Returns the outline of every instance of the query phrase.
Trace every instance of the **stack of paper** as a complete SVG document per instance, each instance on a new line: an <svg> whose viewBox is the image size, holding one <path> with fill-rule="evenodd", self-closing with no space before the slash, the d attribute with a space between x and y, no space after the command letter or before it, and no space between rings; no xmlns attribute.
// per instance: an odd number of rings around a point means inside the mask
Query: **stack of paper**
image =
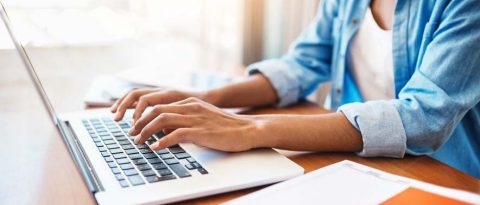
<svg viewBox="0 0 480 205"><path fill-rule="evenodd" d="M388 205L403 204L480 204L480 196L472 193L438 186L403 177L391 174L375 169L353 162L345 160L341 162L325 167L307 174L272 186L226 203L230 205L241 204L384 204Z"/></svg>

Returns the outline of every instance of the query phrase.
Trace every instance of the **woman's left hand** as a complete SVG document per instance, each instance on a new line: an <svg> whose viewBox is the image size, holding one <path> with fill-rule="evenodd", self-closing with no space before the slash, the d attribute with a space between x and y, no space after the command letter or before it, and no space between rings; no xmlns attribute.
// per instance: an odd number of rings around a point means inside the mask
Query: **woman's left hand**
<svg viewBox="0 0 480 205"><path fill-rule="evenodd" d="M170 104L157 105L150 111L137 120L129 132L130 136L138 135L135 139L136 144L143 143L154 134L164 130L167 135L151 145L152 150L157 150L175 145L184 142L191 142L195 144L219 150L232 152L248 150L255 147L254 142L255 133L258 126L257 123L253 117L229 113L197 98L190 98Z"/></svg>

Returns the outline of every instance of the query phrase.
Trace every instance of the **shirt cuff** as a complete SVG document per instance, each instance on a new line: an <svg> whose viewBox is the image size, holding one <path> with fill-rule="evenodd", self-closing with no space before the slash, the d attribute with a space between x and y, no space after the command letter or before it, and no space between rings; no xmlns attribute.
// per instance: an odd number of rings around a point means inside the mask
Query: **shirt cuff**
<svg viewBox="0 0 480 205"><path fill-rule="evenodd" d="M252 64L248 66L246 71L247 75L252 75L259 72L265 76L269 80L276 92L279 98L279 102L275 106L282 107L293 104L297 102L299 97L299 84L294 72L290 71L288 64L279 59L273 59L271 60L267 60Z"/></svg>
<svg viewBox="0 0 480 205"><path fill-rule="evenodd" d="M381 100L376 101L371 101L363 103L352 103L344 105L337 109L344 114L353 126L359 130L362 136L363 144L363 150L357 154L364 157L371 157L380 156L402 158L406 151L406 135L400 115L394 106L389 101Z"/></svg>

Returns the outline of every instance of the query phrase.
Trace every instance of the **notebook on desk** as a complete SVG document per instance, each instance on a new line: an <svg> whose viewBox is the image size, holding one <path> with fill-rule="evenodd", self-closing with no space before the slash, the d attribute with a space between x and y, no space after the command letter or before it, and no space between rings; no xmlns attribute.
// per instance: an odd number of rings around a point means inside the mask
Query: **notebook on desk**
<svg viewBox="0 0 480 205"><path fill-rule="evenodd" d="M446 188L391 174L347 160L325 167L302 176L268 187L264 189L226 203L227 205L246 204L357 204L383 204L387 205L406 204L480 204L480 196L469 192Z"/></svg>

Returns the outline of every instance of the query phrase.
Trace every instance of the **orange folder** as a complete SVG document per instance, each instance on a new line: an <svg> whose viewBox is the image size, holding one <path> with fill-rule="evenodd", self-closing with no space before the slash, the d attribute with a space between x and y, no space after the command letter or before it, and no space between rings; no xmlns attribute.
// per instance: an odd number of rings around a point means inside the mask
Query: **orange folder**
<svg viewBox="0 0 480 205"><path fill-rule="evenodd" d="M439 195L419 189L410 187L400 193L389 199L380 204L385 205L403 205L407 204L426 205L438 204L447 205L464 205L468 204L468 203L454 199Z"/></svg>

